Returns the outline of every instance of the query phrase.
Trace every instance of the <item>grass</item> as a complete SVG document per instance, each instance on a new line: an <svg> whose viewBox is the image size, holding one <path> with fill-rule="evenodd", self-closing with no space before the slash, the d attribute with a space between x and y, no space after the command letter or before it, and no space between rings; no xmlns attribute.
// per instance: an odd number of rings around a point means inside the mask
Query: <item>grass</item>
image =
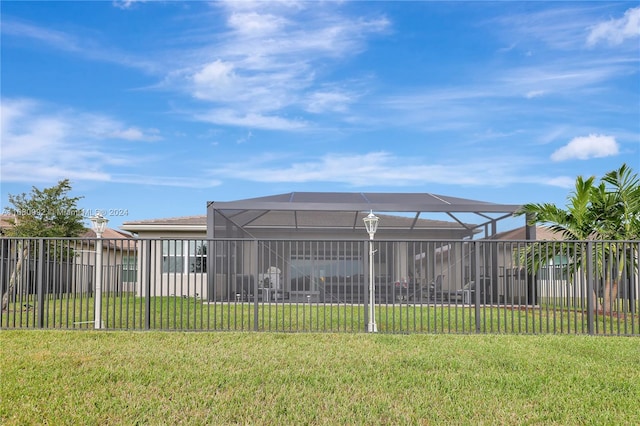
<svg viewBox="0 0 640 426"><path fill-rule="evenodd" d="M340 304L292 303L263 304L222 302L209 304L193 298L169 297L151 297L149 305L149 330L174 330L275 331L296 332L300 331L361 332L366 329L367 315L363 305ZM484 306L480 308L477 323L475 306L420 304L395 304L376 306L376 320L379 332L396 333L474 333L478 331L493 333L551 333L584 334L589 332L587 312L557 304L546 304L525 309L514 309L503 306ZM43 324L45 328L93 328L94 298L85 295L81 297L63 297L46 299L43 305ZM145 330L147 310L144 299L130 294L119 296L104 294L103 299L102 319L107 329ZM640 315L627 313L619 316L596 314L593 326L595 334L626 335L640 335ZM32 298L25 298L11 305L0 316L0 328L26 328L38 326L37 302Z"/></svg>
<svg viewBox="0 0 640 426"><path fill-rule="evenodd" d="M452 424L538 424L625 425L640 424L640 346L637 338L545 335L400 335L334 334L130 332L7 330L0 332L0 362L2 377L0 388L0 422L4 425L54 424L118 425L123 424Z"/></svg>

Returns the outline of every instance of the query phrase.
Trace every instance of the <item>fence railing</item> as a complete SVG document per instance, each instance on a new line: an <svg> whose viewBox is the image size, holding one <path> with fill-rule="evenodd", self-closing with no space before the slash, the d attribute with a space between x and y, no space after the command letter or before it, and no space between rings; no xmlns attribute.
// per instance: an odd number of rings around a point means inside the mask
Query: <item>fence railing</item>
<svg viewBox="0 0 640 426"><path fill-rule="evenodd" d="M95 328L119 330L231 330L297 332L366 332L371 284L375 290L374 314L378 332L397 333L552 333L640 335L638 256L640 241L582 241L560 242L507 241L376 241L366 241L139 239L0 239L0 292L2 296L1 328ZM370 247L375 251L372 278L368 264Z"/></svg>

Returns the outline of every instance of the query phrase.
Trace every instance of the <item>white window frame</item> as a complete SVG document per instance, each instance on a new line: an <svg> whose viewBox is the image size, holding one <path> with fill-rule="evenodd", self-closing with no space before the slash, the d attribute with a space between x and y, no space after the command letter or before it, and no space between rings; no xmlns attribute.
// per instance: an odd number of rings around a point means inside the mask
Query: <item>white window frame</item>
<svg viewBox="0 0 640 426"><path fill-rule="evenodd" d="M162 273L167 274L200 273L206 273L207 267L207 253L206 255L207 243L205 240L172 240L168 239L162 241L162 250L163 254L162 267ZM199 248L204 249L204 253L197 254ZM200 262L198 265L198 259Z"/></svg>

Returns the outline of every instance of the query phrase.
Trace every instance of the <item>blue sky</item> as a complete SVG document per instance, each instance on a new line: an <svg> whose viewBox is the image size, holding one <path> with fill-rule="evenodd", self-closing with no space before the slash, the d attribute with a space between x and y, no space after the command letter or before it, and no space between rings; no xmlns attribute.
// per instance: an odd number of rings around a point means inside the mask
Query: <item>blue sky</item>
<svg viewBox="0 0 640 426"><path fill-rule="evenodd" d="M1 2L1 203L7 206L7 196L53 185L69 177L83 209L106 211L112 228L131 220L205 214L207 201L228 201L295 191L427 192L499 203L551 202L563 205L577 175L600 176L625 162L640 172L640 5L636 2L248 2L106 2Z"/></svg>

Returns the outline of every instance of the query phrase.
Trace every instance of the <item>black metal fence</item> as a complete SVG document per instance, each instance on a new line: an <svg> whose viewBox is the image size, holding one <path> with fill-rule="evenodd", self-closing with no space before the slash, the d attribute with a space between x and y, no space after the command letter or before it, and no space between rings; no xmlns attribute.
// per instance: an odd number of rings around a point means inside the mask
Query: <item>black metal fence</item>
<svg viewBox="0 0 640 426"><path fill-rule="evenodd" d="M582 241L560 242L502 241L323 241L232 239L26 239L2 238L0 248L0 291L2 295L1 328L90 328L140 330L228 330L302 332L365 332L370 321L376 322L378 332L397 333L552 333L640 335L638 256L640 241ZM371 286L375 291L373 316L369 310ZM369 251L373 251L373 277L369 272Z"/></svg>

